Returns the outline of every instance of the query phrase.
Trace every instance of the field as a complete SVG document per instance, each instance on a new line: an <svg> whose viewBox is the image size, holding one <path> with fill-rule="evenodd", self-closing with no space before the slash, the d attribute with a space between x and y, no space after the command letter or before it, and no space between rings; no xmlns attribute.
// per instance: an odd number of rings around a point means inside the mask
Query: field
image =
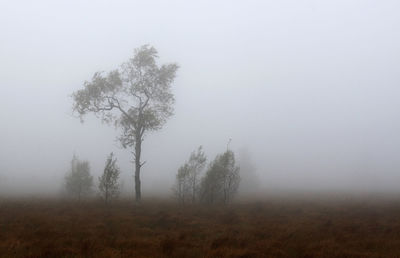
<svg viewBox="0 0 400 258"><path fill-rule="evenodd" d="M97 200L81 202L81 203L46 198L4 199L0 200L0 257L400 257L400 201L392 198L347 198L343 197L329 198L293 197L284 196L266 199L241 201L226 207L188 206L179 206L173 202L164 200L145 200L139 205L134 205L128 200L121 200L108 207Z"/></svg>

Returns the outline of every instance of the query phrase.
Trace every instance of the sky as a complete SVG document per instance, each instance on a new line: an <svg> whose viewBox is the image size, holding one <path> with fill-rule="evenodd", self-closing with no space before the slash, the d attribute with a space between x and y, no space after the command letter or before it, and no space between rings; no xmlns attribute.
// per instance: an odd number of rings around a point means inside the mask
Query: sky
<svg viewBox="0 0 400 258"><path fill-rule="evenodd" d="M90 80L95 72L112 70L133 56L135 48L149 43L159 51L159 64L177 62L180 67L172 87L176 99L174 115L160 131L148 133L143 144L142 188L144 193L156 192L169 195L177 169L199 145L203 146L209 160L225 150L228 140L232 139L230 146L238 156L244 149L256 169L257 180L259 189L357 191L397 191L400 187L400 114L400 73L400 3L396 1L328 1L304 0L262 1L38 1L4 1L0 2L0 122L0 191L29 192L59 192L73 153L90 162L93 176L97 178L102 172L107 155L112 151L116 154L126 190L133 192L133 166L131 150L121 149L116 140L118 130L105 124L93 116L88 116L82 124L72 110L72 93L82 88L85 80Z"/></svg>

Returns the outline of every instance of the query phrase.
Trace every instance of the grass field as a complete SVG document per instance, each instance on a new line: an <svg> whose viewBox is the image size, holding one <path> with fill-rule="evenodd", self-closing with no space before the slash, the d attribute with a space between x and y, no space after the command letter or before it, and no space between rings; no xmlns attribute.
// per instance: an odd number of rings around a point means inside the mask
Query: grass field
<svg viewBox="0 0 400 258"><path fill-rule="evenodd" d="M279 197L256 201L244 201L225 207L189 206L181 207L170 201L154 200L144 200L141 205L133 205L129 200L120 200L108 208L99 201L88 201L79 203L52 199L0 199L0 257L7 257L400 257L400 201L395 199L343 198L323 198Z"/></svg>

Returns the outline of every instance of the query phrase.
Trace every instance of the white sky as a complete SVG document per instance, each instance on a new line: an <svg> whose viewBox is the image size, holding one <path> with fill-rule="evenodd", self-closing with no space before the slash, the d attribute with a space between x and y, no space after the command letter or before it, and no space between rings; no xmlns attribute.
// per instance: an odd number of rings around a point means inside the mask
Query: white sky
<svg viewBox="0 0 400 258"><path fill-rule="evenodd" d="M143 191L169 191L178 167L198 145L203 145L209 159L225 150L228 139L233 138L232 149L247 148L250 152L261 183L267 188L394 190L400 185L400 101L400 2L396 1L207 1L13 1L0 1L0 148L0 187L19 186L21 190L58 189L74 151L80 158L89 160L96 178L101 173L107 154L113 150L117 155L127 186L133 188L131 178L133 169L129 150L120 150L115 142L118 132L91 116L83 125L72 115L70 95L97 71L114 69L133 55L133 48L149 43L158 49L161 62L177 62L180 66L173 88L176 97L175 114L161 131L148 135L144 143L143 159L147 161L142 173Z"/></svg>

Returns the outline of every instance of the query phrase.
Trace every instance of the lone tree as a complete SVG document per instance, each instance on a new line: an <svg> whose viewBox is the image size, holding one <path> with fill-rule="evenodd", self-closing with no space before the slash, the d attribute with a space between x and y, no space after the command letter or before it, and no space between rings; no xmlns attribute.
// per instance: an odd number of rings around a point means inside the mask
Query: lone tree
<svg viewBox="0 0 400 258"><path fill-rule="evenodd" d="M101 195L104 199L107 204L112 198L118 197L119 193L119 185L118 181L120 173L120 169L119 168L116 164L116 157L115 159L112 152L107 159L105 167L103 173L101 177L99 177L99 188Z"/></svg>
<svg viewBox="0 0 400 258"><path fill-rule="evenodd" d="M71 161L71 168L69 172L65 178L65 187L68 195L76 198L80 201L82 197L86 196L91 192L91 188L93 184L93 178L90 174L90 167L88 161L80 161L75 154Z"/></svg>
<svg viewBox="0 0 400 258"><path fill-rule="evenodd" d="M136 201L140 201L141 197L141 191L140 170L144 163L141 159L142 143L146 132L158 130L162 128L166 121L173 113L173 109L174 97L171 91L171 85L175 78L178 65L173 63L158 66L156 60L158 57L156 49L148 45L135 49L133 58L124 63L117 69L112 71L105 75L101 72L95 73L91 81L84 82L84 88L73 93L73 110L79 113L81 120L86 113L94 113L105 122L112 123L121 129L121 134L119 140L123 148L131 148L134 156L135 166L135 187Z"/></svg>
<svg viewBox="0 0 400 258"><path fill-rule="evenodd" d="M197 199L199 184L199 176L206 164L206 157L203 150L201 145L197 150L192 152L188 161L178 169L178 172L176 176L175 194L177 198L182 204L189 199L193 203L195 203Z"/></svg>

